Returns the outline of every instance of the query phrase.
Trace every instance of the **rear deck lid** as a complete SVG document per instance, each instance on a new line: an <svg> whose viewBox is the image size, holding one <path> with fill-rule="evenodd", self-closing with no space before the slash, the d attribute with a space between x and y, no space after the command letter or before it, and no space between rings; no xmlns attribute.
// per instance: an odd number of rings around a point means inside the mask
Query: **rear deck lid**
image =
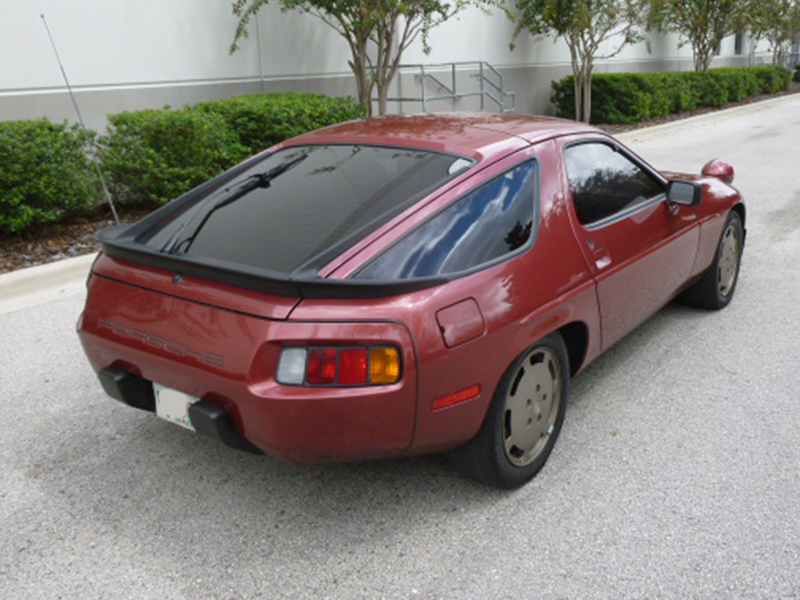
<svg viewBox="0 0 800 600"><path fill-rule="evenodd" d="M150 308L139 306L135 310L153 313L149 319L155 318L164 311L165 304L158 300L156 295L177 299L183 299L199 305L223 309L227 311L274 320L286 320L302 298L271 294L230 285L186 275L114 258L101 254L92 268L92 275L126 286L131 290L129 296L142 291L154 293L145 303L141 298L148 298L147 294L138 294L139 304L146 303ZM103 304L107 304L106 299L102 299ZM128 298L124 295L119 298Z"/></svg>

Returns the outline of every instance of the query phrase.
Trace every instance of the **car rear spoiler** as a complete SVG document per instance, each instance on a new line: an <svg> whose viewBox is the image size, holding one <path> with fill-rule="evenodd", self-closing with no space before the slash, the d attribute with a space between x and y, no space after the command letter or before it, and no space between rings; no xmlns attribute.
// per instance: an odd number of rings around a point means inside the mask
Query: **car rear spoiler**
<svg viewBox="0 0 800 600"><path fill-rule="evenodd" d="M362 299L389 297L419 291L449 282L448 277L432 277L390 281L326 279L316 276L307 277L293 274L288 276L268 270L236 264L216 259L162 253L136 241L136 225L119 225L103 229L96 234L95 239L101 244L103 252L110 257L164 270L230 285L287 297L299 298Z"/></svg>

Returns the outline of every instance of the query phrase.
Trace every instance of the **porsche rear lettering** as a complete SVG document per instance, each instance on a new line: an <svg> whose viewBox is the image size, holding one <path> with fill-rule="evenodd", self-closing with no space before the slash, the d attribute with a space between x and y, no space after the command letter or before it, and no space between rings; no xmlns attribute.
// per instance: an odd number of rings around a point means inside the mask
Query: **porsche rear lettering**
<svg viewBox="0 0 800 600"><path fill-rule="evenodd" d="M224 365L224 356L204 350L195 350L183 343L160 336L152 334L140 329L108 319L101 318L98 323L100 328L108 329L118 336L139 341L144 344L177 356L194 358L204 364L222 369Z"/></svg>

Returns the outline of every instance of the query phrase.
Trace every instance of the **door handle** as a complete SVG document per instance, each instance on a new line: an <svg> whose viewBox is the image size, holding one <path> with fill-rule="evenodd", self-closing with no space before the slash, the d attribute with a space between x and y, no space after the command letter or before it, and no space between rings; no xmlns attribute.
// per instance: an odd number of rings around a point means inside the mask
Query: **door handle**
<svg viewBox="0 0 800 600"><path fill-rule="evenodd" d="M593 256L597 269L600 270L607 268L611 263L611 257L607 250L598 248L593 251Z"/></svg>

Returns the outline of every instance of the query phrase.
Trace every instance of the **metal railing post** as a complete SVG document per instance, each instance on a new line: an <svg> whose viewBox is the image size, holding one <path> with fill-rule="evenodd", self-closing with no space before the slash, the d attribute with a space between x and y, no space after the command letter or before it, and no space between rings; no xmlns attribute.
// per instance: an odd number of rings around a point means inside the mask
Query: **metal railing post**
<svg viewBox="0 0 800 600"><path fill-rule="evenodd" d="M458 101L457 79L456 70L456 63L451 63L451 87L453 96L452 100L453 102L452 106L455 111Z"/></svg>
<svg viewBox="0 0 800 600"><path fill-rule="evenodd" d="M422 109L423 113L427 113L427 79L425 71L425 65L420 65L421 70L422 84Z"/></svg>
<svg viewBox="0 0 800 600"><path fill-rule="evenodd" d="M400 76L412 70L416 71L414 78L420 77L421 97L403 96L401 83L396 85L400 96L387 98L388 102L421 102L423 112L428 112L430 101L450 100L455 111L463 98L480 96L480 111L486 111L486 97L498 106L500 112L512 112L516 110L516 101L514 92L505 92L503 75L490 64L483 61L456 61L449 63L400 65ZM475 91L470 85L467 90L461 92L458 85L459 69L467 73L466 78L479 80L479 89ZM451 79L449 83L444 81L447 77L440 72L437 78L436 72L427 72L431 69L449 72ZM436 91L433 95L429 94L429 83L432 83ZM498 83L488 77L487 71L494 73ZM511 108L506 108L506 101L509 97L511 101Z"/></svg>
<svg viewBox="0 0 800 600"><path fill-rule="evenodd" d="M480 98L480 102L481 112L484 112L485 108L485 89L484 62L480 62L479 65L480 93L481 92Z"/></svg>

